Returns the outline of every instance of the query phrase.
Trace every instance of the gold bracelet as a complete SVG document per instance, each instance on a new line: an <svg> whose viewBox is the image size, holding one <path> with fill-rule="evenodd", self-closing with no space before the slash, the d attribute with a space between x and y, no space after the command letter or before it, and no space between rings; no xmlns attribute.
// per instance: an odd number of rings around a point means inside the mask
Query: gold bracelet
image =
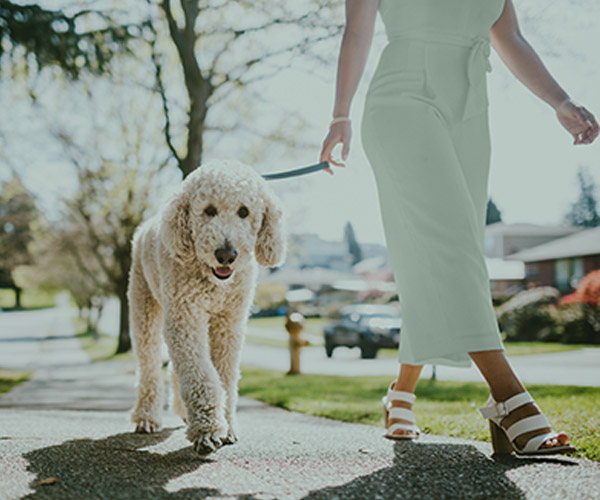
<svg viewBox="0 0 600 500"><path fill-rule="evenodd" d="M349 117L343 116L339 116L341 117L337 117L332 120L329 126L330 127L336 123L341 122L347 121L349 122L351 121Z"/></svg>

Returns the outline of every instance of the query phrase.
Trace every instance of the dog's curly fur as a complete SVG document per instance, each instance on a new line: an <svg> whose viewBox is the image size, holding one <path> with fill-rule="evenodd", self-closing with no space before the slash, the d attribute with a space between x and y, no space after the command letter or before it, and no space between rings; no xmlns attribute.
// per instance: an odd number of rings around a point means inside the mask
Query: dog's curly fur
<svg viewBox="0 0 600 500"><path fill-rule="evenodd" d="M240 354L250 308L253 302L259 265L276 266L283 262L287 250L284 213L281 201L258 172L238 160L211 160L199 167L184 180L179 191L159 214L140 225L134 234L128 294L132 342L138 363L137 402L131 416L138 432L154 432L160 428L163 391L160 348L162 331L172 365L173 409L188 423L187 436L199 453L209 453L220 446L237 441L235 420ZM223 253L234 262L228 264L233 271L227 279L220 279L214 268L223 266Z"/></svg>

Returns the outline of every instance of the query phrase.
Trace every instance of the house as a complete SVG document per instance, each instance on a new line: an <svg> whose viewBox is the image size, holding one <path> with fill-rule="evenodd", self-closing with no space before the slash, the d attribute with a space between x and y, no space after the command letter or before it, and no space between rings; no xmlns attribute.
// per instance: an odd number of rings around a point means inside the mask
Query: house
<svg viewBox="0 0 600 500"><path fill-rule="evenodd" d="M580 229L575 233L529 248L521 250L506 256L505 260L516 260L525 263L525 274L524 278L526 283L532 282L539 286L549 285L555 287L563 293L570 293L576 288L579 281L584 275L595 269L600 269L600 227L586 229Z"/></svg>

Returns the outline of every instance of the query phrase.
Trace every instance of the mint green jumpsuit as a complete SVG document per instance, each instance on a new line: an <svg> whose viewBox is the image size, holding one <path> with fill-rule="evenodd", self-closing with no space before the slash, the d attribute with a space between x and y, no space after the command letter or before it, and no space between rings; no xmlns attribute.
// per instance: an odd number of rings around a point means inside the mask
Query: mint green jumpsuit
<svg viewBox="0 0 600 500"><path fill-rule="evenodd" d="M471 362L468 352L503 348L491 297L489 277L483 254L483 246L491 149L488 118L487 72L491 71L490 55L490 29L502 12L505 0L379 0L379 12L384 23L388 41L381 54L376 70L368 88L360 130L362 143L375 178L390 265L394 276L403 317L398 358L402 364L434 364L469 367Z"/></svg>

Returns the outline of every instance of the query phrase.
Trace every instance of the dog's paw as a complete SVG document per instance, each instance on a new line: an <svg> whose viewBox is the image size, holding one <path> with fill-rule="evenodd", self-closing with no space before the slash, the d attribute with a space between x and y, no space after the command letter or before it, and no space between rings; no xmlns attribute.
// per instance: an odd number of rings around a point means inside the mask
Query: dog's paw
<svg viewBox="0 0 600 500"><path fill-rule="evenodd" d="M135 422L136 426L135 433L153 433L158 431L161 427L160 423L150 419L141 419Z"/></svg>
<svg viewBox="0 0 600 500"><path fill-rule="evenodd" d="M201 455L207 455L215 451L226 443L223 441L227 438L224 436L219 436L215 434L206 434L201 436L193 443L193 447L196 452Z"/></svg>
<svg viewBox="0 0 600 500"><path fill-rule="evenodd" d="M236 443L238 440L237 434L232 430L229 430L226 436L222 439L223 445L228 445Z"/></svg>

